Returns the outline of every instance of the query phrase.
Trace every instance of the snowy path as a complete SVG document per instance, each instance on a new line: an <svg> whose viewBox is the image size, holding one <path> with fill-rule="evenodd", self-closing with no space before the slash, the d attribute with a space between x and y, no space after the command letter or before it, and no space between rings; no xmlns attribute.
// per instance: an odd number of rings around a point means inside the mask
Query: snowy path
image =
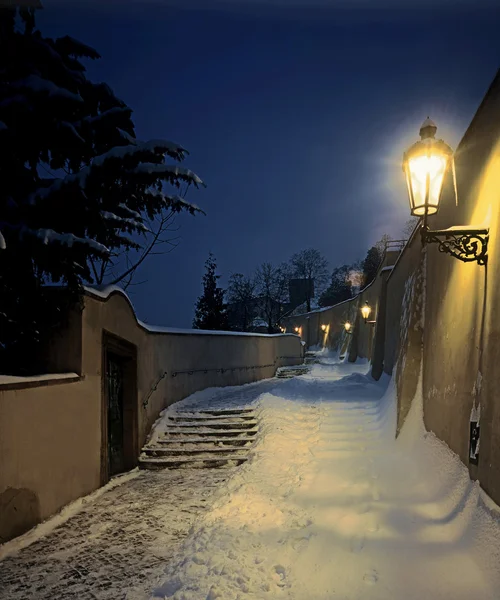
<svg viewBox="0 0 500 600"><path fill-rule="evenodd" d="M326 359L307 376L283 382L260 397L262 435L255 449L255 456L220 490L218 499L167 569L165 582L154 595L177 600L236 600L240 599L347 600L498 600L500 596L500 532L498 515L492 514L481 503L478 487L470 482L464 466L437 439L423 430L417 401L398 442L394 440L394 391L386 379L377 384L357 371L367 371L366 365L340 365Z"/></svg>
<svg viewBox="0 0 500 600"><path fill-rule="evenodd" d="M190 410L251 405L257 407L261 427L252 460L241 468L145 472L85 503L82 509L51 533L0 562L0 600L70 600L145 600L160 583L155 596L178 600L500 600L500 518L496 508L482 496L458 458L422 427L420 403L415 401L400 439L393 440L394 392L387 379L377 383L364 375L368 365L338 364L336 360L322 354L322 363L314 366L310 375L288 380L269 380L235 388L212 389L197 393L168 410ZM169 413L157 424L158 435Z"/></svg>
<svg viewBox="0 0 500 600"><path fill-rule="evenodd" d="M0 600L146 600L162 575L164 567L187 535L196 517L205 511L210 504L214 489L231 476L234 469L212 469L200 470L186 469L178 471L169 470L157 472L143 471L119 486L106 490L96 499L89 498L82 509L48 535L41 537L29 546L0 560ZM5 545L14 548L24 542L22 537ZM5 548L0 545L0 557Z"/></svg>

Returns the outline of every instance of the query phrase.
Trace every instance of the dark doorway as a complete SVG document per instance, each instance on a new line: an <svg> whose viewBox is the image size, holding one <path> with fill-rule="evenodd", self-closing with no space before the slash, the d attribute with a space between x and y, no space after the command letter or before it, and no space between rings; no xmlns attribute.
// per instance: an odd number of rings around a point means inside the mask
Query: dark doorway
<svg viewBox="0 0 500 600"><path fill-rule="evenodd" d="M103 388L101 474L102 483L107 482L111 476L118 474L133 468L137 462L137 354L136 347L132 344L106 332L103 336Z"/></svg>
<svg viewBox="0 0 500 600"><path fill-rule="evenodd" d="M108 472L110 477L125 470L124 455L123 398L123 388L124 384L123 371L124 366L122 358L108 351L107 356L106 374L108 405Z"/></svg>

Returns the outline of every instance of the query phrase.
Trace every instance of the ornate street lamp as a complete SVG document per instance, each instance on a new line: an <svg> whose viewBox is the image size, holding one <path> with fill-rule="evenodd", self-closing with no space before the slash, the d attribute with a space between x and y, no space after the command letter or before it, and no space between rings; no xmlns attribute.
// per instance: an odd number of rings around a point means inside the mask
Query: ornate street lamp
<svg viewBox="0 0 500 600"><path fill-rule="evenodd" d="M444 141L435 139L437 127L433 121L427 118L420 128L420 135L421 139L414 144L403 154L403 168L407 182L411 214L423 218L421 230L422 244L431 243L439 243L439 251L447 253L465 262L477 261L481 266L487 263L488 228L454 227L442 230L430 230L427 224L427 216L435 214L438 210L445 175L453 164L453 151Z"/></svg>
<svg viewBox="0 0 500 600"><path fill-rule="evenodd" d="M366 301L364 305L362 306L361 311L363 317L365 322L366 323L371 313L371 309L372 310L367 301Z"/></svg>

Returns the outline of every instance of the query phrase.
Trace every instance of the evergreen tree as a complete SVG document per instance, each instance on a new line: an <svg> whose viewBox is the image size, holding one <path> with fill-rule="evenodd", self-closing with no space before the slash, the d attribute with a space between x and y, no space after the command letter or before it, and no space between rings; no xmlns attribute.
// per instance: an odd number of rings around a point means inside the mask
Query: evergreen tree
<svg viewBox="0 0 500 600"><path fill-rule="evenodd" d="M194 173L178 164L188 154L182 146L163 140L139 141L136 137L129 107L104 83L93 84L86 77L82 59L98 59L99 53L69 36L52 40L35 29L35 10L0 7L0 209L0 344L2 369L12 369L19 356L28 361L27 348L48 336L52 315L63 315L67 306L79 301L84 283L99 281L102 265L125 249L140 249L143 237L148 234L146 220L168 212L188 211L193 214L199 210L175 193L181 184L199 186L203 183ZM66 291L63 300L47 299L44 286L48 283L60 283ZM166 156L176 162L166 165ZM168 185L174 188L174 193L168 193Z"/></svg>
<svg viewBox="0 0 500 600"><path fill-rule="evenodd" d="M193 328L207 330L228 330L228 325L226 307L224 300L225 291L221 288L217 286L217 281L220 277L216 272L216 260L211 252L205 264L206 271L203 277L203 293L197 300L193 324Z"/></svg>
<svg viewBox="0 0 500 600"><path fill-rule="evenodd" d="M378 247L375 245L368 250L366 257L363 262L363 270L364 286L369 285L375 278L382 259L382 255Z"/></svg>

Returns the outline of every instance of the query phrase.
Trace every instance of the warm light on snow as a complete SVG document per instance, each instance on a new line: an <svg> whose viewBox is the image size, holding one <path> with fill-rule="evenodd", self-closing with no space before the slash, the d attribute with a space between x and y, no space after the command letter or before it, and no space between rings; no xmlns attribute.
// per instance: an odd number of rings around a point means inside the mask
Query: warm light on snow
<svg viewBox="0 0 500 600"><path fill-rule="evenodd" d="M247 599L328 600L497 600L500 583L500 519L483 506L477 484L472 483L462 462L423 427L420 386L399 439L395 440L396 399L394 382L385 376L378 383L366 375L368 364L342 364L325 351L316 353L322 364L313 365L311 374L284 381L268 381L223 391L227 400L257 407L261 429L251 458L218 493L211 510L200 520L177 559L167 566L164 584L155 592L156 596L176 600L242 600ZM217 390L207 390L178 405L181 409L211 405L217 397Z"/></svg>

